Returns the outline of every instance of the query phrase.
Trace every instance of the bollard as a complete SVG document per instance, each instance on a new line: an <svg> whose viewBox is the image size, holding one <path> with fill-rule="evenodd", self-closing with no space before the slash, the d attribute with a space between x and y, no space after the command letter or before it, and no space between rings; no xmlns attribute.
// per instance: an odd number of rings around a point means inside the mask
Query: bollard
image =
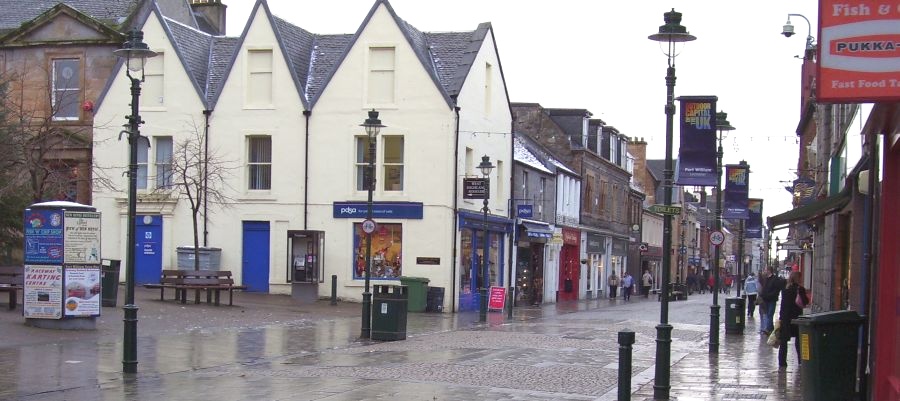
<svg viewBox="0 0 900 401"><path fill-rule="evenodd" d="M635 333L632 331L620 331L618 334L619 354L618 373L618 401L626 401L631 399L632 358L632 346L635 341Z"/></svg>
<svg viewBox="0 0 900 401"><path fill-rule="evenodd" d="M511 286L508 291L509 295L508 296L509 300L508 305L509 306L508 310L508 314L507 318L511 320L513 317L513 310L515 295L515 287Z"/></svg>
<svg viewBox="0 0 900 401"><path fill-rule="evenodd" d="M330 305L335 306L333 305L337 305L337 288L336 290L337 282L337 275L332 275L331 278L331 298Z"/></svg>

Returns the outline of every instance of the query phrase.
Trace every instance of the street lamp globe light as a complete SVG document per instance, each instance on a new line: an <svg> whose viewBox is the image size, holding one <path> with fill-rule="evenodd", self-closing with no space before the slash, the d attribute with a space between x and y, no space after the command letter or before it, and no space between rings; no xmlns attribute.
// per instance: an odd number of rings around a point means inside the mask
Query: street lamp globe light
<svg viewBox="0 0 900 401"><path fill-rule="evenodd" d="M373 109L368 112L368 117L361 126L366 130L368 146L366 157L368 164L363 175L363 181L367 191L367 221L373 220L373 193L375 182L375 173L374 164L377 136L381 129L385 127L379 118L379 112ZM361 328L361 338L366 339L371 338L371 318L372 294L370 290L371 266L371 231L366 231L366 254L365 258L364 287L362 307Z"/></svg>
<svg viewBox="0 0 900 401"><path fill-rule="evenodd" d="M141 83L144 79L143 69L147 59L158 55L143 42L143 33L136 28L128 33L127 40L120 49L112 52L118 57L124 59L127 67L126 76L130 79L131 101L131 114L127 116L128 122L126 131L129 144L128 193L126 264L126 297L124 306L123 351L123 373L137 373L137 313L138 309L134 301L135 275L135 254L136 250L135 229L138 158L138 143L142 138L139 131L139 127L142 122L139 112L139 100L141 89ZM131 72L140 73L140 78L133 77Z"/></svg>
<svg viewBox="0 0 900 401"><path fill-rule="evenodd" d="M668 46L664 53L667 57L668 65L666 78L667 94L667 100L665 108L666 122L664 181L664 203L667 208L672 205L672 199L674 168L672 159L673 147L673 130L675 107L674 101L675 71L676 44L696 40L695 36L689 34L686 28L681 24L682 14L673 10L664 14L665 24L659 27L659 31L655 34L648 36L649 39ZM670 359L672 326L668 322L668 301L671 270L672 228L672 215L666 214L664 218L662 289L660 315L660 324L656 327L657 331L656 365L654 387L654 398L661 399L668 399L670 390Z"/></svg>
<svg viewBox="0 0 900 401"><path fill-rule="evenodd" d="M487 301L490 275L489 274L489 241L488 218L489 209L488 205L490 194L489 177L494 167L487 155L483 155L481 163L478 166L484 178L485 187L483 205L483 239L482 262L482 269L479 292L480 297L479 322L487 322Z"/></svg>

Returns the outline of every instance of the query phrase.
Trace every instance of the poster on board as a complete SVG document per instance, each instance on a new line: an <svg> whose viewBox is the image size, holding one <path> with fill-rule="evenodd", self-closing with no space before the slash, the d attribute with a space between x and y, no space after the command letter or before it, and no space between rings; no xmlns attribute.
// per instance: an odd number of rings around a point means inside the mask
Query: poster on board
<svg viewBox="0 0 900 401"><path fill-rule="evenodd" d="M488 310L498 310L502 311L504 309L505 301L506 288L493 286L490 289L489 293Z"/></svg>
<svg viewBox="0 0 900 401"><path fill-rule="evenodd" d="M64 304L65 316L100 316L100 310L101 298L100 265L95 266L66 266L65 271L65 300Z"/></svg>
<svg viewBox="0 0 900 401"><path fill-rule="evenodd" d="M25 263L46 264L57 264L63 262L63 227L62 214L60 210L50 210L38 209L36 210L26 210L24 218L25 247L24 254Z"/></svg>
<svg viewBox="0 0 900 401"><path fill-rule="evenodd" d="M66 211L64 215L64 263L69 264L100 264L100 212L78 212Z"/></svg>
<svg viewBox="0 0 900 401"><path fill-rule="evenodd" d="M58 319L62 317L63 272L61 266L33 265L24 265L23 314L25 318L52 319Z"/></svg>

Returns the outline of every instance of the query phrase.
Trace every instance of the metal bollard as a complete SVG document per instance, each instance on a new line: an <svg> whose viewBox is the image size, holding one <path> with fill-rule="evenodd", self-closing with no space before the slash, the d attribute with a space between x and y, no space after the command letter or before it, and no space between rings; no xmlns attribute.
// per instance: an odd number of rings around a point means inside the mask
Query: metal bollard
<svg viewBox="0 0 900 401"><path fill-rule="evenodd" d="M620 331L618 334L619 354L618 373L618 401L626 401L631 399L632 358L632 346L635 341L635 333L632 331Z"/></svg>
<svg viewBox="0 0 900 401"><path fill-rule="evenodd" d="M333 305L337 305L337 288L336 290L337 282L337 275L332 275L331 278L331 298L330 305L335 306Z"/></svg>

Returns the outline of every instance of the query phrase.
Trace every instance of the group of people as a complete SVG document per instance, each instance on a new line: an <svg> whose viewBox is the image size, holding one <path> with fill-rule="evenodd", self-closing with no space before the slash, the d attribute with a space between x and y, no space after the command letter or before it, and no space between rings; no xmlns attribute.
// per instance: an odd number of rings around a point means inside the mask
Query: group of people
<svg viewBox="0 0 900 401"><path fill-rule="evenodd" d="M615 299L617 296L618 288L621 286L623 290L623 297L626 301L630 299L634 289L635 283L634 277L628 272L624 272L620 279L614 270L608 278L609 294L609 299ZM650 290L652 286L653 282L652 276L646 268L640 280L641 288L641 292L645 298L649 297Z"/></svg>
<svg viewBox="0 0 900 401"><path fill-rule="evenodd" d="M774 274L768 266L758 281L752 272L745 282L744 289L747 296L747 317L753 316L757 304L761 321L759 333L768 337L775 329L774 321L776 305L781 298L778 320L779 324L778 337L779 342L778 361L780 367L787 367L787 342L794 337L794 345L798 355L798 361L800 356L799 330L796 325L791 324L792 320L798 318L810 301L806 290L802 284L802 277L800 271L792 271L786 280Z"/></svg>

